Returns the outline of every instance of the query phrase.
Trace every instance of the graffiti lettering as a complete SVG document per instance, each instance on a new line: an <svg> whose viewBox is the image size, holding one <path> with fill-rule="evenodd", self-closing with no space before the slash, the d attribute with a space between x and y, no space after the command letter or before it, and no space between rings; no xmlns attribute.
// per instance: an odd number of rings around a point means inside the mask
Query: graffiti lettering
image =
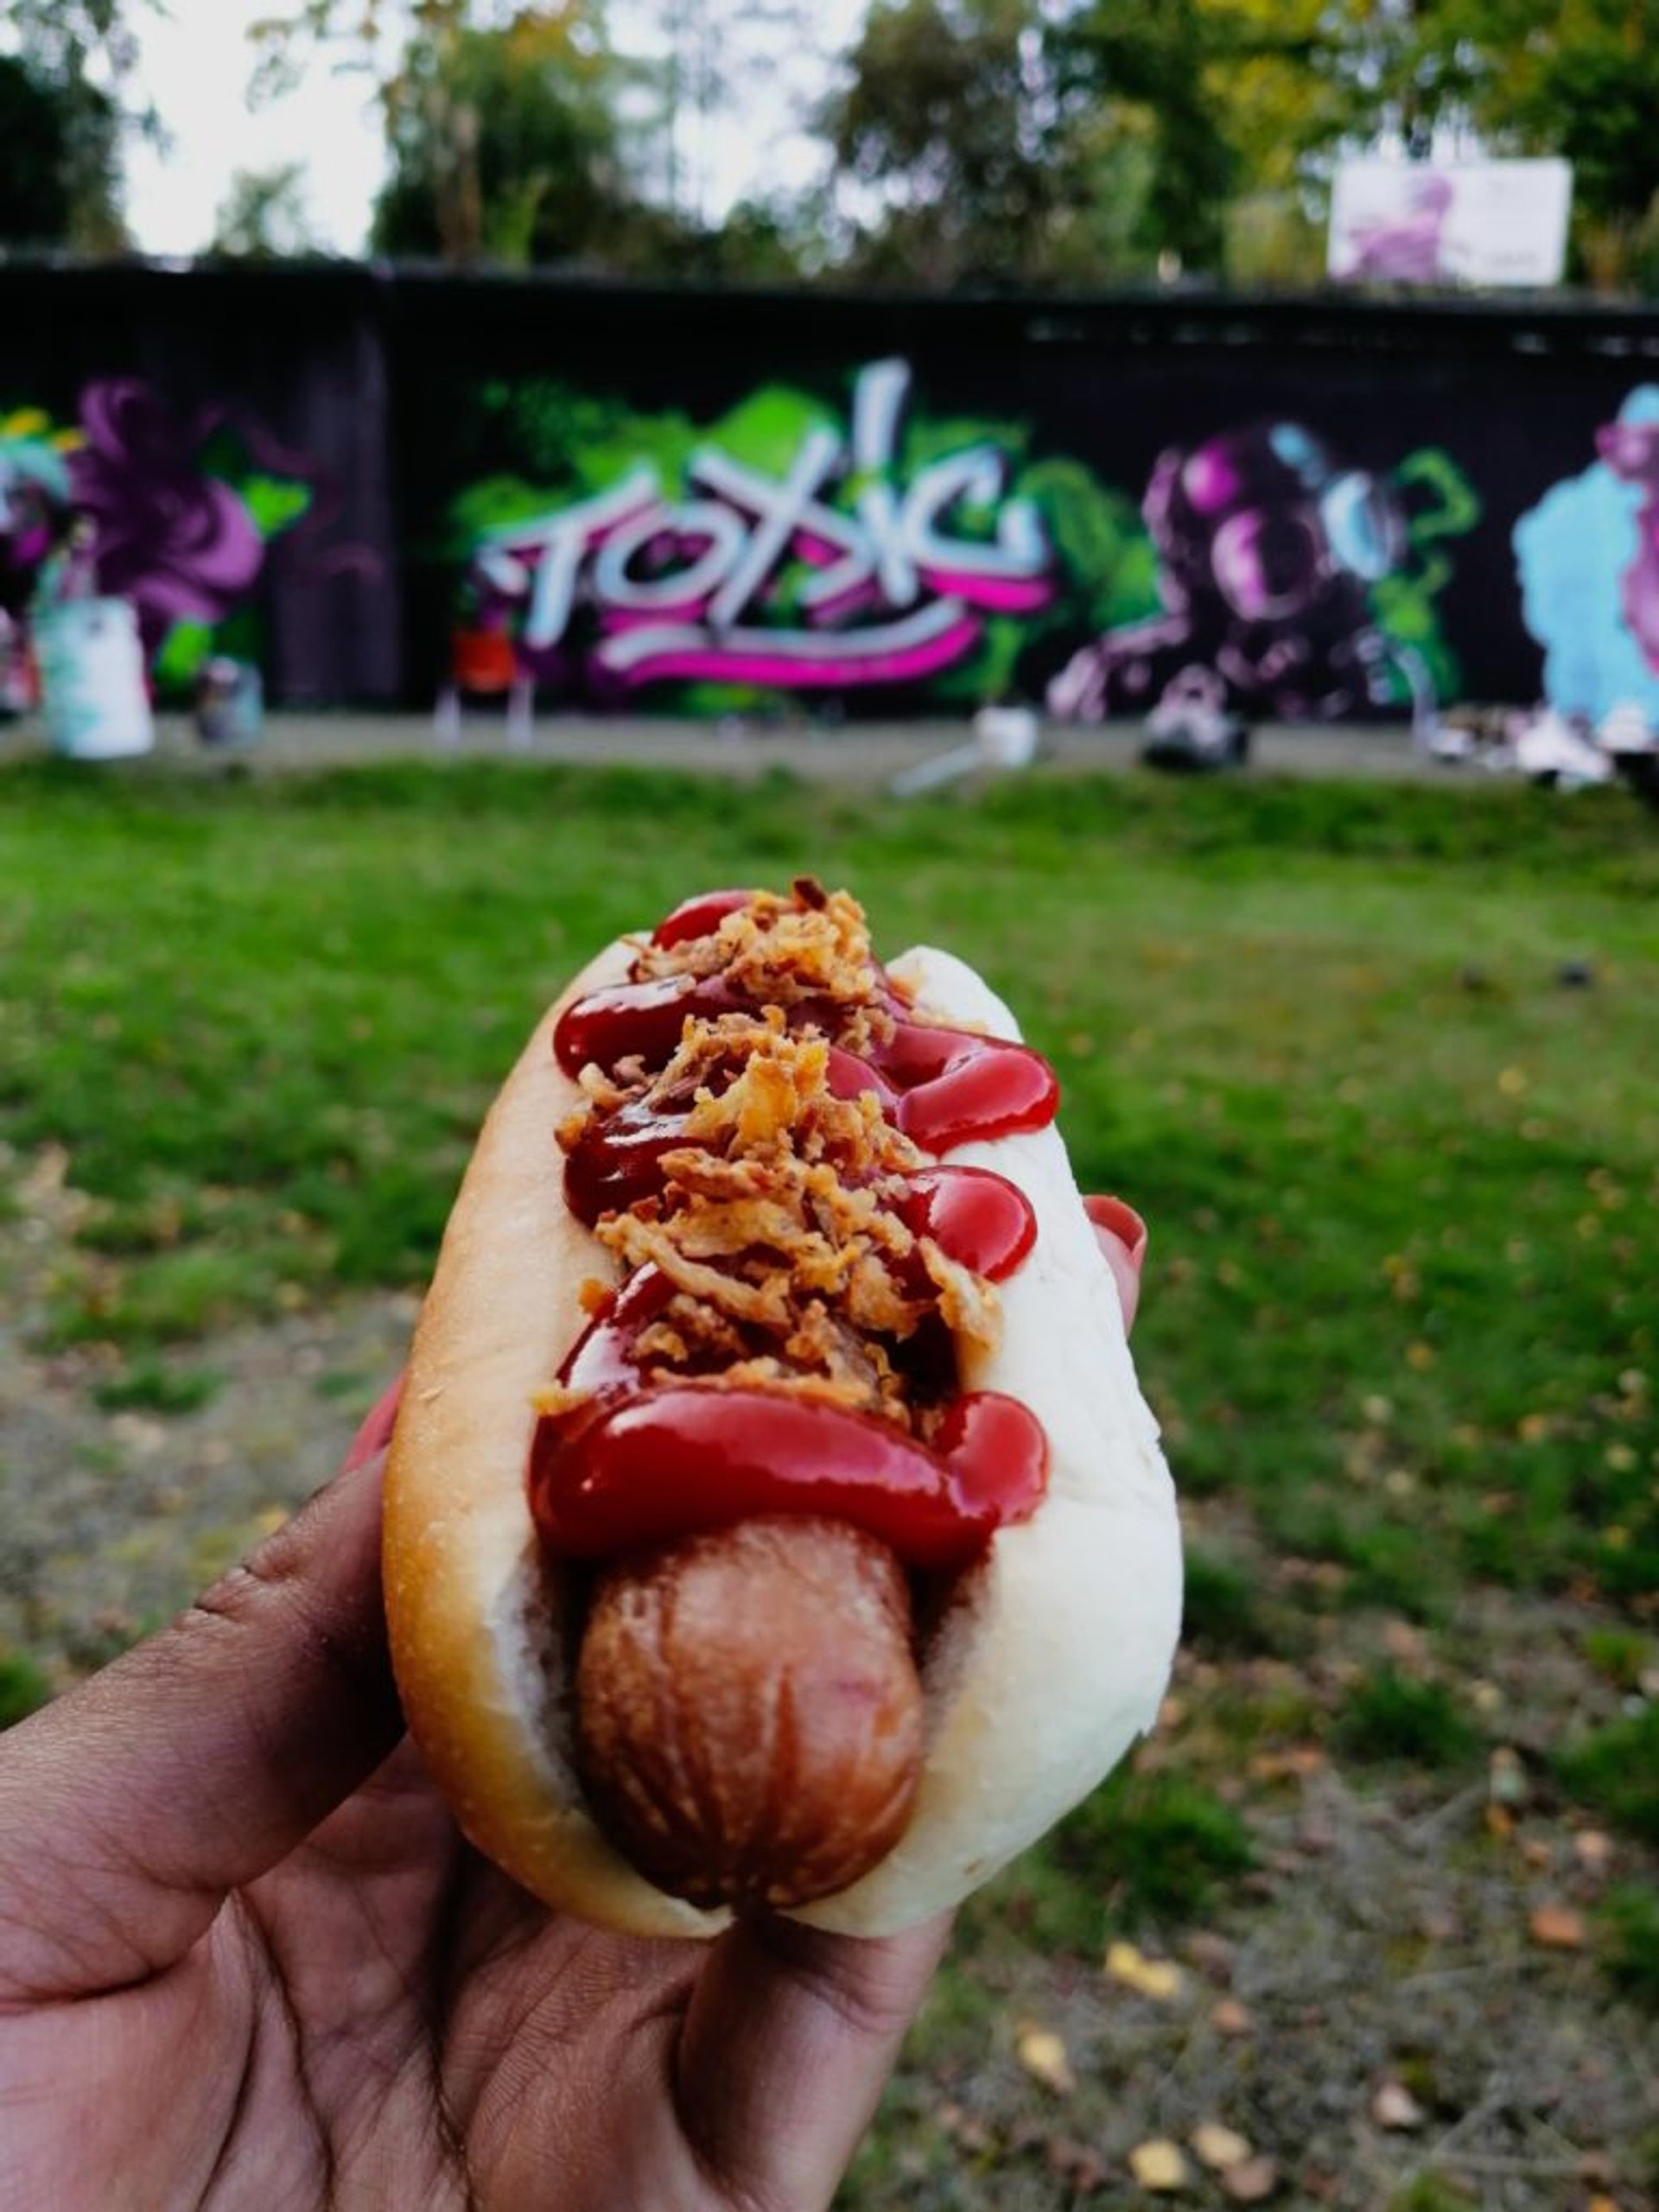
<svg viewBox="0 0 1659 2212"><path fill-rule="evenodd" d="M1049 543L1034 505L1006 494L1008 463L998 448L981 444L899 476L900 425L911 372L898 360L872 364L857 378L849 435L821 425L804 433L784 475L769 474L709 444L691 454L677 497L664 487L656 466L642 465L597 496L525 518L493 524L480 534L473 565L476 584L521 619L524 645L539 654L562 645L580 603L595 608L601 632L592 657L612 678L631 688L661 680L723 680L794 688L902 683L950 668L976 650L988 616L1029 613L1049 604L1054 591Z"/></svg>

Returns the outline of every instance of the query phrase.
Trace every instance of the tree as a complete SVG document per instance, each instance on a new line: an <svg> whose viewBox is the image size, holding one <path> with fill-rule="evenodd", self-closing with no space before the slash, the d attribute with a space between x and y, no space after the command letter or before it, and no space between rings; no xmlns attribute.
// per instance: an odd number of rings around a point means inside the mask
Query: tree
<svg viewBox="0 0 1659 2212"><path fill-rule="evenodd" d="M5 0L0 11L12 50L0 59L0 243L68 245L87 252L117 251L126 243L120 215L122 142L128 130L157 131L152 110L127 101L127 86L137 51L132 21L156 0Z"/></svg>
<svg viewBox="0 0 1659 2212"><path fill-rule="evenodd" d="M299 257L321 252L307 203L305 164L296 161L264 171L237 171L219 213L210 253L221 257L260 261Z"/></svg>
<svg viewBox="0 0 1659 2212"><path fill-rule="evenodd" d="M1034 0L876 0L847 62L847 79L820 115L842 180L870 210L855 223L849 260L858 274L930 285L1020 280L1040 272L1047 231L1058 199L1059 177L1044 98L1039 14Z"/></svg>
<svg viewBox="0 0 1659 2212"><path fill-rule="evenodd" d="M1496 147L1510 151L1563 156L1573 164L1575 207L1581 243L1592 247L1598 233L1630 234L1653 213L1659 192L1659 10L1652 0L1576 0L1555 11L1525 6L1521 0L1444 0L1445 29L1474 57L1470 102L1475 121Z"/></svg>
<svg viewBox="0 0 1659 2212"><path fill-rule="evenodd" d="M1067 113L1090 113L1145 145L1148 172L1139 228L1142 245L1191 270L1217 270L1223 263L1228 209L1239 191L1253 185L1291 185L1309 148L1327 145L1348 126L1345 82L1349 24L1379 13L1364 0L1088 0L1055 25L1048 41L1060 97Z"/></svg>
<svg viewBox="0 0 1659 2212"><path fill-rule="evenodd" d="M0 246L68 246L91 252L117 250L124 241L118 206L119 115L110 98L86 81L51 79L35 62L0 55Z"/></svg>
<svg viewBox="0 0 1659 2212"><path fill-rule="evenodd" d="M384 252L519 264L575 259L595 253L620 229L631 200L623 168L613 101L615 64L573 7L553 13L528 10L501 29L449 29L416 42L387 100L387 124L394 168L377 208L373 242Z"/></svg>

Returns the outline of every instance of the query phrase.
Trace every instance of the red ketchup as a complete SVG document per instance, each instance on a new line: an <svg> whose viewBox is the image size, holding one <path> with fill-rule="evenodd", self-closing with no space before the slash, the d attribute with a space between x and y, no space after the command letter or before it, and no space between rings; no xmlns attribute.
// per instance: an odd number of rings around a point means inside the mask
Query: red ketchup
<svg viewBox="0 0 1659 2212"><path fill-rule="evenodd" d="M861 1058L838 1051L830 1082L840 1096L855 1096L862 1089L875 1089L902 1131L926 1150L943 1154L965 1143L1039 1130L1055 1119L1059 1098L1058 1079L1043 1058L1021 1044L899 1019L893 1038Z"/></svg>
<svg viewBox="0 0 1659 2212"><path fill-rule="evenodd" d="M626 1056L639 1055L648 1065L660 1069L678 1048L685 1020L693 1017L706 1019L753 1008L720 976L699 979L685 974L607 988L584 996L568 1007L555 1028L554 1048L560 1065L573 1077L591 1062L608 1071Z"/></svg>
<svg viewBox="0 0 1659 2212"><path fill-rule="evenodd" d="M651 940L655 946L664 949L715 932L728 914L749 906L754 893L745 889L727 889L700 894L682 903L658 925Z"/></svg>
<svg viewBox="0 0 1659 2212"><path fill-rule="evenodd" d="M996 1529L1034 1511L1046 1485L1047 1442L1039 1422L1023 1405L996 1393L963 1394L949 1405L927 1443L883 1419L785 1392L724 1388L715 1376L646 1382L632 1353L639 1334L674 1295L666 1276L647 1266L602 1308L564 1363L560 1379L588 1397L569 1414L543 1417L532 1447L530 1500L542 1537L556 1555L593 1559L765 1513L823 1514L868 1529L914 1568L958 1569L982 1551ZM1046 1128L1058 1111L1058 1083L1046 1060L1022 1046L915 1020L889 989L893 1034L858 1057L836 1042L838 1008L815 999L791 1009L792 1023L813 1022L830 1038L830 1088L842 1098L874 1091L888 1117L924 1149L942 1154L968 1142ZM567 1008L554 1035L558 1061L572 1075L591 1061L609 1071L631 1055L659 1070L677 1050L686 1019L757 1009L722 976L673 976L594 992ZM935 1166L910 1175L893 1207L915 1236L931 1237L950 1257L992 1281L1007 1279L1031 1253L1038 1230L1031 1204L1014 1184L986 1170ZM571 1209L588 1224L662 1188L662 1155L684 1141L683 1115L637 1102L590 1119L565 1166ZM753 894L730 889L686 901L659 925L652 942L665 948L712 932Z"/></svg>
<svg viewBox="0 0 1659 2212"><path fill-rule="evenodd" d="M930 1236L951 1259L992 1281L1001 1281L1013 1274L1030 1253L1036 1241L1037 1222L1030 1201L1016 1185L988 1170L942 1167L919 1172L907 1178L906 1193L894 1208L913 1235Z"/></svg>
<svg viewBox="0 0 1659 2212"><path fill-rule="evenodd" d="M618 1402L599 1399L578 1427L544 1418L531 1456L531 1508L542 1537L556 1556L594 1560L765 1514L815 1515L849 1522L886 1542L907 1566L950 1572L971 1563L1001 1525L1027 1518L1042 1499L1047 1477L1047 1440L1038 1420L1019 1402L995 1393L968 1394L951 1403L930 1446L885 1421L803 1397L691 1381L659 1386Z"/></svg>

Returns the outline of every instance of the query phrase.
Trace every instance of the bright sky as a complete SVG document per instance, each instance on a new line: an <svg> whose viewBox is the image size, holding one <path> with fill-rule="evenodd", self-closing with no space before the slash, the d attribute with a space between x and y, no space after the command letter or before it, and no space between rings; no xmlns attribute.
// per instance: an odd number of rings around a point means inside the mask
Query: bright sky
<svg viewBox="0 0 1659 2212"><path fill-rule="evenodd" d="M246 34L251 22L276 12L270 0L170 0L169 15L137 17L143 48L137 87L158 109L174 143L166 154L139 144L128 160L127 219L135 241L146 253L186 256L207 245L233 175L239 170L266 171L300 158L308 164L309 225L321 243L341 252L359 252L364 246L372 203L384 169L382 144L366 78L335 75L327 63L314 64L298 92L251 113L246 92L255 58Z"/></svg>
<svg viewBox="0 0 1659 2212"><path fill-rule="evenodd" d="M329 60L314 60L300 89L287 98L250 112L246 92L255 56L246 35L252 22L283 12L283 0L167 0L166 17L144 12L134 19L143 46L136 92L155 104L172 137L168 153L135 145L128 158L127 222L137 246L153 256L188 256L208 244L233 176L239 169L263 173L299 159L307 166L309 228L321 243L340 252L360 253L385 163L379 125L365 76L338 73ZM701 156L707 165L706 205L712 213L752 188L804 183L814 167L812 150L790 131L780 106L774 128L752 115L744 131L728 130ZM829 0L820 13L821 32L851 34L863 0Z"/></svg>

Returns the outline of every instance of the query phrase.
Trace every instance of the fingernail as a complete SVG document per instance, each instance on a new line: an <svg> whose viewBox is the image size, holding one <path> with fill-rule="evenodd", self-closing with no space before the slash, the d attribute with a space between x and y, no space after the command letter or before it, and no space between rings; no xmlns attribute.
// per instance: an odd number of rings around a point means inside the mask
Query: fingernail
<svg viewBox="0 0 1659 2212"><path fill-rule="evenodd" d="M359 1431L344 1461L341 1472L352 1472L387 1447L392 1433L404 1378L401 1372L378 1402Z"/></svg>
<svg viewBox="0 0 1659 2212"><path fill-rule="evenodd" d="M1143 1266L1148 1243L1148 1230L1141 1217L1124 1201L1114 1196L1090 1196L1084 1199L1085 1211L1091 1223L1120 1240L1137 1273Z"/></svg>

